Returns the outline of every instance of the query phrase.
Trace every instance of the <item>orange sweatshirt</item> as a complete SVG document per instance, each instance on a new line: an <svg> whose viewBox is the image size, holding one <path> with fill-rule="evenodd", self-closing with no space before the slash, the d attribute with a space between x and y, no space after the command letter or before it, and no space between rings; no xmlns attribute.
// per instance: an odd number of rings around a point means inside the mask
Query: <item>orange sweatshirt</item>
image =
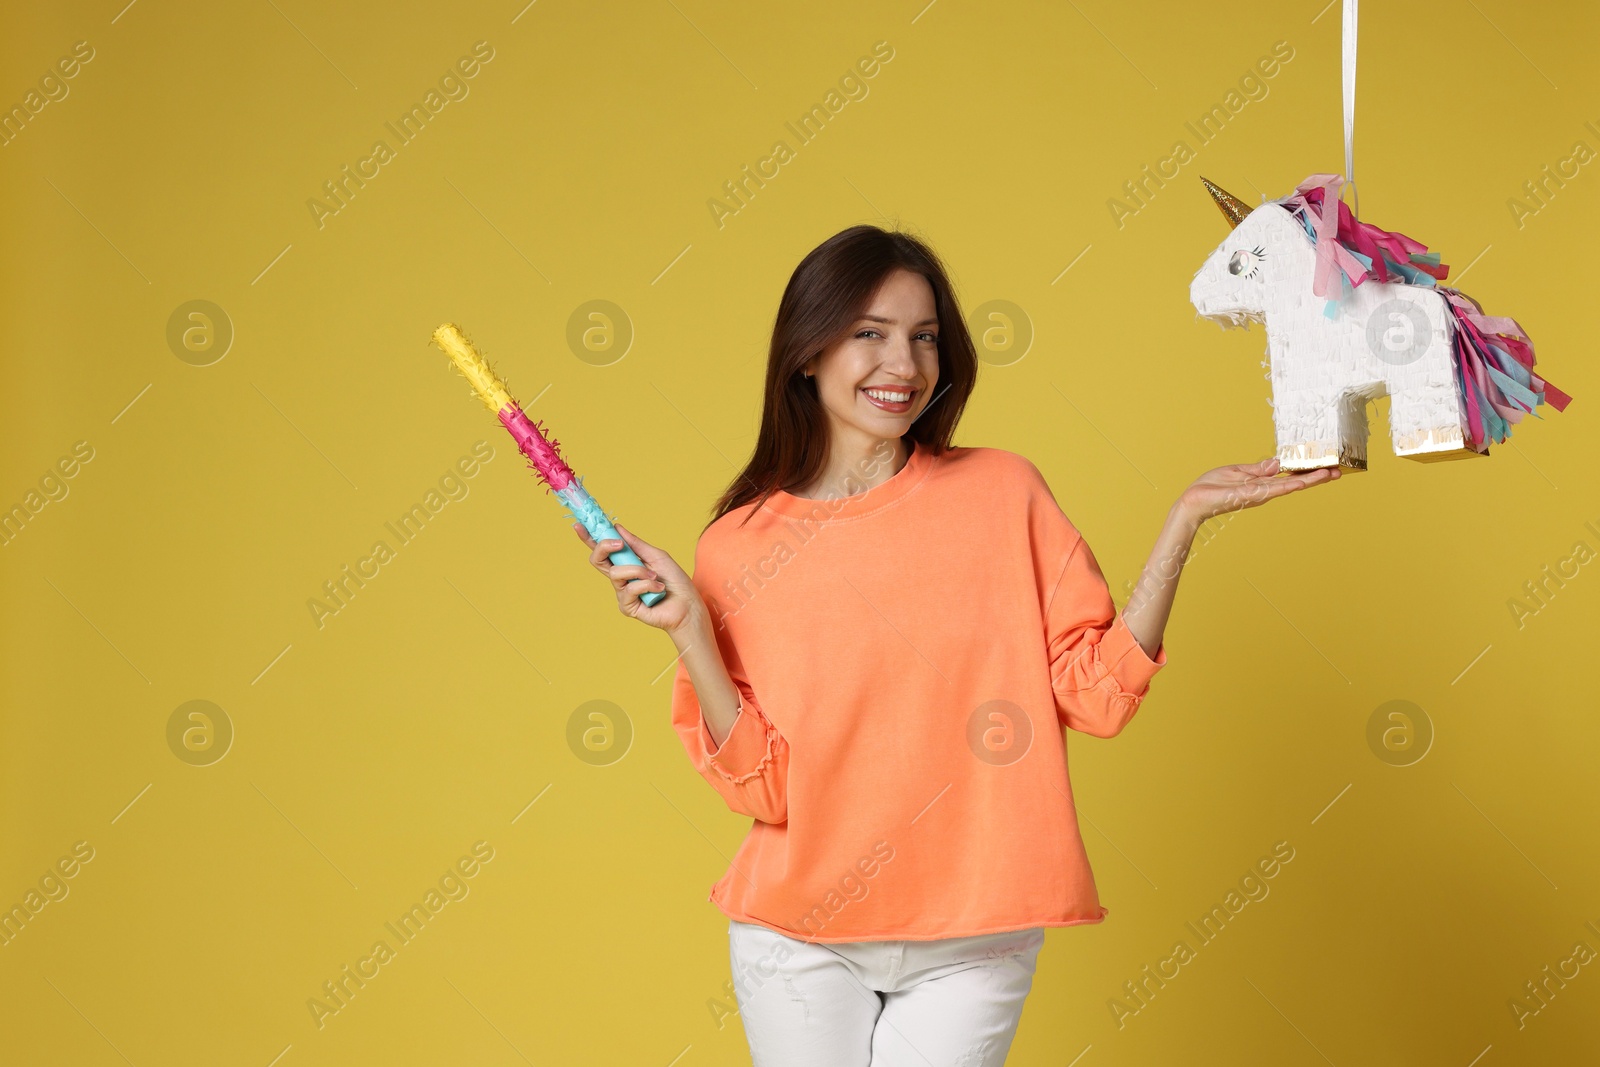
<svg viewBox="0 0 1600 1067"><path fill-rule="evenodd" d="M735 810L756 820L710 897L727 916L808 941L923 940L1103 921L1104 915L1075 815L1062 725L1099 737L1115 736L1136 712L1165 656L1164 643L1152 661L1118 615L1096 559L1030 460L1002 449L956 447L936 457L919 443L900 472L866 492L828 501L777 493L741 528L753 504L733 510L706 528L696 547L693 582L715 618L716 641L742 700L733 729L719 749L705 726L695 692L681 661L674 682L671 718L695 767Z"/></svg>

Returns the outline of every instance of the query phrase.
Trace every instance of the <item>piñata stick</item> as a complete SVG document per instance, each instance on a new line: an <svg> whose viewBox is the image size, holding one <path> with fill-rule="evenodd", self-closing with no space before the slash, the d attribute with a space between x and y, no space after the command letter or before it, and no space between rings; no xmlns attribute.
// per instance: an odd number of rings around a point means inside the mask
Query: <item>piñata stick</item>
<svg viewBox="0 0 1600 1067"><path fill-rule="evenodd" d="M433 335L434 342L451 360L456 368L468 381L477 395L511 435L535 472L567 507L569 516L582 524L595 541L622 540L603 511L559 453L559 442L548 438L542 428L530 420L502 382L455 324L447 323L439 327ZM644 565L636 553L624 543L624 548L608 556L613 565ZM653 606L665 596L664 592L651 591L639 597L648 606Z"/></svg>

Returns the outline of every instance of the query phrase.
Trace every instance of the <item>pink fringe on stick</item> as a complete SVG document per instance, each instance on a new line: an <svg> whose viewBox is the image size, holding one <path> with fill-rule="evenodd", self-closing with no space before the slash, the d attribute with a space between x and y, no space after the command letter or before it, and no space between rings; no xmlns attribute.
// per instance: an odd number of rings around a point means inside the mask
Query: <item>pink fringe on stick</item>
<svg viewBox="0 0 1600 1067"><path fill-rule="evenodd" d="M558 491L563 490L574 481L575 474L559 454L559 442L546 437L542 427L532 422L520 408L514 405L501 410L498 414L501 423L516 441L520 450L527 458L530 466L549 488Z"/></svg>

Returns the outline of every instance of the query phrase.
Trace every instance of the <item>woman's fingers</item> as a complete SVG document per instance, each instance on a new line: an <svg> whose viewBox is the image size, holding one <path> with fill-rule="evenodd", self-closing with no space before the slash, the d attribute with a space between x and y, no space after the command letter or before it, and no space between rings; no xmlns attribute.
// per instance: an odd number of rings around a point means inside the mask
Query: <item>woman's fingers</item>
<svg viewBox="0 0 1600 1067"><path fill-rule="evenodd" d="M1270 475L1276 473L1278 462L1275 456L1266 460L1255 462L1257 463L1236 465L1233 469L1251 475Z"/></svg>
<svg viewBox="0 0 1600 1067"><path fill-rule="evenodd" d="M608 573L608 577L615 581L629 582L637 580L654 580L658 577L655 571L646 566L636 565L618 565L612 567Z"/></svg>
<svg viewBox="0 0 1600 1067"><path fill-rule="evenodd" d="M589 562L612 583L618 597L619 606L626 614L634 615L641 610L659 610L645 608L640 598L649 593L667 591L669 576L675 583L678 571L670 556L617 525L618 537L596 541L580 523L572 523L575 532L591 550ZM611 564L610 556L630 547L644 561L640 564Z"/></svg>
<svg viewBox="0 0 1600 1067"><path fill-rule="evenodd" d="M626 616L661 629L670 629L681 624L698 599L690 581L668 554L618 527L618 536L596 541L581 523L573 521L572 526L577 537L590 549L590 561L612 584L620 611ZM629 547L643 560L641 564L612 564L609 556ZM642 597L652 593L670 593L666 601L653 606L646 605Z"/></svg>
<svg viewBox="0 0 1600 1067"><path fill-rule="evenodd" d="M590 562L604 573L608 574L612 568L609 557L626 547L622 541L614 539L607 539L596 542L591 539L586 539L586 543L592 546L590 557Z"/></svg>
<svg viewBox="0 0 1600 1067"><path fill-rule="evenodd" d="M600 567L604 564L610 553L616 551L613 543L607 542L597 543L580 522L573 522L572 527L579 538L590 550L589 560L591 564Z"/></svg>
<svg viewBox="0 0 1600 1067"><path fill-rule="evenodd" d="M656 571L647 565L639 564L610 564L607 559L608 552L617 552L617 548L609 548L605 547L616 542L601 541L596 551L599 559L595 566L619 589L623 588L623 583L639 580L655 580L658 576Z"/></svg>
<svg viewBox="0 0 1600 1067"><path fill-rule="evenodd" d="M1228 492L1223 511L1241 510L1259 506L1268 501L1305 488L1317 482L1307 480L1302 476L1279 477L1270 473L1249 478L1244 484Z"/></svg>
<svg viewBox="0 0 1600 1067"><path fill-rule="evenodd" d="M650 544L644 541L631 531L627 530L620 522L615 525L618 533L641 559L652 565L657 562L660 551Z"/></svg>
<svg viewBox="0 0 1600 1067"><path fill-rule="evenodd" d="M1321 468L1312 471L1280 478L1275 476L1261 479L1269 488L1268 499L1307 488L1314 485L1333 480L1338 476L1333 469Z"/></svg>
<svg viewBox="0 0 1600 1067"><path fill-rule="evenodd" d="M631 599L637 599L650 592L664 591L666 587L664 582L659 579L644 578L626 583L618 592Z"/></svg>
<svg viewBox="0 0 1600 1067"><path fill-rule="evenodd" d="M1299 490L1306 487L1298 478L1274 478L1267 480L1266 492L1259 498L1259 502L1280 497Z"/></svg>
<svg viewBox="0 0 1600 1067"><path fill-rule="evenodd" d="M1295 481L1301 488L1338 478L1338 468L1319 468L1319 469L1293 476L1290 480Z"/></svg>
<svg viewBox="0 0 1600 1067"><path fill-rule="evenodd" d="M1279 461L1274 457L1254 464L1242 464L1219 468L1208 472L1186 491L1181 499L1185 507L1200 520L1259 506L1269 500L1339 479L1340 468L1326 468L1283 474L1279 469Z"/></svg>

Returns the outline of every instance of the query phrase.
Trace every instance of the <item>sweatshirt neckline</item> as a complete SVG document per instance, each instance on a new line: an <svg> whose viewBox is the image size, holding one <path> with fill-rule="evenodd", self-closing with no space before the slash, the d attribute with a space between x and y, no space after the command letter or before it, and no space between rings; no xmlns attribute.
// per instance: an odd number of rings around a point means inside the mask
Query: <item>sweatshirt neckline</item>
<svg viewBox="0 0 1600 1067"><path fill-rule="evenodd" d="M866 491L843 497L820 499L799 497L780 489L771 494L763 506L778 513L820 520L839 518L856 518L876 512L903 498L920 484L933 464L934 459L928 446L914 440L908 440L911 451L904 466L888 479Z"/></svg>

